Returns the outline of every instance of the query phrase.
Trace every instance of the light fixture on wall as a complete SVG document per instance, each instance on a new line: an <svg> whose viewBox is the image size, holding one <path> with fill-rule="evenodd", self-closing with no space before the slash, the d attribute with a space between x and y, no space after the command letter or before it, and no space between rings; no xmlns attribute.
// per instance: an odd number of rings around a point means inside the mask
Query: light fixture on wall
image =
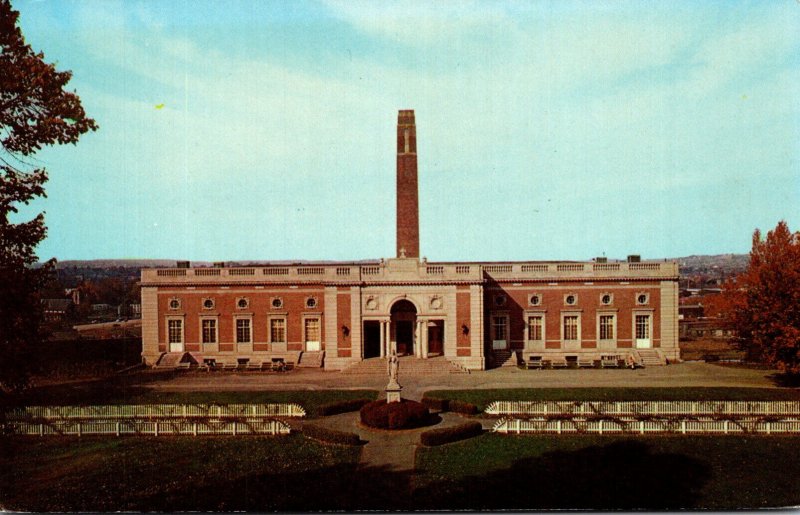
<svg viewBox="0 0 800 515"><path fill-rule="evenodd" d="M346 338L349 336L350 332L350 328L346 325L342 325L341 329L344 337Z"/></svg>
<svg viewBox="0 0 800 515"><path fill-rule="evenodd" d="M468 326L466 324L462 324L462 334L467 335L468 335L470 330Z"/></svg>

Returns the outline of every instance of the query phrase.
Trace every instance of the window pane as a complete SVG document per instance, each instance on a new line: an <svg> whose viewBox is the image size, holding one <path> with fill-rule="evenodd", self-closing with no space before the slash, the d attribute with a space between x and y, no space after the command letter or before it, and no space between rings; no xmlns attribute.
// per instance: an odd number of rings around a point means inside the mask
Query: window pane
<svg viewBox="0 0 800 515"><path fill-rule="evenodd" d="M564 316L564 340L578 340L578 316Z"/></svg>
<svg viewBox="0 0 800 515"><path fill-rule="evenodd" d="M236 335L237 343L250 343L250 319L237 319Z"/></svg>
<svg viewBox="0 0 800 515"><path fill-rule="evenodd" d="M501 316L497 316L492 318L492 325L494 337L492 338L495 340L506 340L506 318Z"/></svg>
<svg viewBox="0 0 800 515"><path fill-rule="evenodd" d="M169 343L182 343L182 320L168 320L168 335Z"/></svg>
<svg viewBox="0 0 800 515"><path fill-rule="evenodd" d="M202 343L216 343L216 320L202 320Z"/></svg>
<svg viewBox="0 0 800 515"><path fill-rule="evenodd" d="M270 341L276 343L282 343L286 342L285 333L285 319L271 319L270 324Z"/></svg>
<svg viewBox="0 0 800 515"><path fill-rule="evenodd" d="M529 318L529 340L543 340L543 317L539 316L533 316Z"/></svg>
<svg viewBox="0 0 800 515"><path fill-rule="evenodd" d="M636 315L636 339L649 339L649 315Z"/></svg>
<svg viewBox="0 0 800 515"><path fill-rule="evenodd" d="M600 318L600 339L607 340L614 339L614 315L601 315Z"/></svg>
<svg viewBox="0 0 800 515"><path fill-rule="evenodd" d="M305 320L305 328L306 342L320 342L320 332L319 319L315 318L309 318Z"/></svg>

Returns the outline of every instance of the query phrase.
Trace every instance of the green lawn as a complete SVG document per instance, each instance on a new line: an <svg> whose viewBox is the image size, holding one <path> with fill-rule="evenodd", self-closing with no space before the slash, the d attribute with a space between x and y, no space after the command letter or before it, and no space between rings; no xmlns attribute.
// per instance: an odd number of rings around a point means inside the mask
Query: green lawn
<svg viewBox="0 0 800 515"><path fill-rule="evenodd" d="M800 437L684 436L623 437L590 435L570 436L518 436L486 434L473 439L438 447L422 448L418 451L415 506L422 509L555 509L723 509L776 507L800 504Z"/></svg>
<svg viewBox="0 0 800 515"><path fill-rule="evenodd" d="M484 410L492 401L503 400L528 401L548 400L557 401L611 401L680 400L693 401L716 400L800 400L800 391L793 389L763 388L690 387L674 388L670 387L640 388L628 388L618 387L610 388L595 387L591 388L531 388L472 390L439 390L426 392L425 397L462 400L477 405L480 410Z"/></svg>
<svg viewBox="0 0 800 515"><path fill-rule="evenodd" d="M362 448L319 444L298 434L285 437L150 437L88 438L52 437L44 438L0 437L0 507L9 510L40 511L110 511L125 510L142 511L317 510L332 507L347 507L356 465Z"/></svg>
<svg viewBox="0 0 800 515"><path fill-rule="evenodd" d="M238 391L223 391L209 392L199 391L175 392L156 390L139 386L102 388L77 388L66 384L56 388L49 388L45 390L29 392L16 402L25 405L76 405L99 404L205 404L216 403L220 404L275 403L297 403L305 408L309 418L317 417L318 409L321 405L347 400L364 398L376 399L379 393L375 390L336 390Z"/></svg>

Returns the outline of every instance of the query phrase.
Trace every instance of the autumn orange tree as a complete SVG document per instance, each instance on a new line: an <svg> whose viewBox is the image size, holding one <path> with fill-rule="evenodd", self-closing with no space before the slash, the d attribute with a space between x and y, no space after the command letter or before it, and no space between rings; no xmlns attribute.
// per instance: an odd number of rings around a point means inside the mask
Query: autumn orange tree
<svg viewBox="0 0 800 515"><path fill-rule="evenodd" d="M786 222L782 221L763 238L759 229L754 232L748 269L725 285L723 314L736 334L736 342L752 356L757 356L787 373L800 374L800 232L791 232Z"/></svg>
<svg viewBox="0 0 800 515"><path fill-rule="evenodd" d="M18 25L18 13L13 10L9 0L0 0L0 388L6 390L15 389L25 385L31 361L30 352L40 339L41 311L37 291L47 281L50 265L38 268L33 266L37 260L35 248L45 238L46 230L42 213L30 220L15 222L12 218L19 206L45 195L44 184L48 179L45 168L32 166L30 157L44 146L77 142L80 135L96 128L95 121L86 116L77 95L64 89L72 76L70 72L56 70L54 65L45 62L43 54L35 52L26 42Z"/></svg>

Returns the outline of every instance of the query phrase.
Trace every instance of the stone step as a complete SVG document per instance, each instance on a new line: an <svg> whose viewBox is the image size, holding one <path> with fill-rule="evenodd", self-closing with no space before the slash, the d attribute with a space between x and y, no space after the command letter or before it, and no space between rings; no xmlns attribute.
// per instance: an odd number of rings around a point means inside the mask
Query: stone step
<svg viewBox="0 0 800 515"><path fill-rule="evenodd" d="M320 368L323 366L324 356L324 351L312 352L305 351L301 353L297 366L301 368Z"/></svg>
<svg viewBox="0 0 800 515"><path fill-rule="evenodd" d="M465 372L444 358L440 357L425 359L419 359L411 357L401 357L399 363L399 370L401 375L409 376L430 375L437 375L453 373L457 374ZM368 375L372 376L387 375L387 361L383 358L371 358L357 363L341 372L343 375Z"/></svg>

